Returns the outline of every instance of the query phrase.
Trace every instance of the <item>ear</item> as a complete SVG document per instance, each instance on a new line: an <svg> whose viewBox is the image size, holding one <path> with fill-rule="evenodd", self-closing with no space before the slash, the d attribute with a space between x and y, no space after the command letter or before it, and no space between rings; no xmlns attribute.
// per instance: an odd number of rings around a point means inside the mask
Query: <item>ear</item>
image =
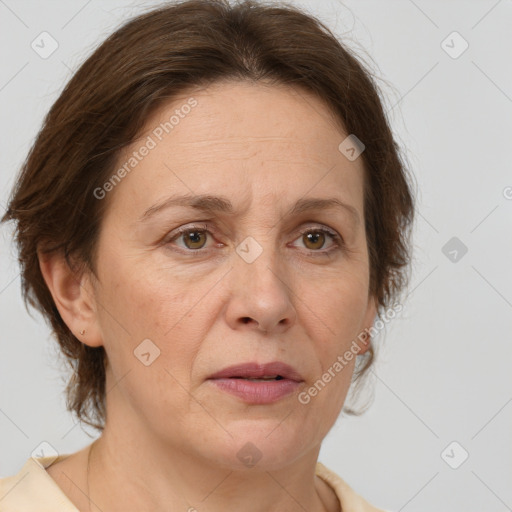
<svg viewBox="0 0 512 512"><path fill-rule="evenodd" d="M376 298L372 295L370 295L369 298L366 312L362 329L367 335L366 339L361 342L358 338L359 349L356 355L362 355L367 352L371 345L371 338L369 332L368 332L373 325L376 317L377 311L377 305Z"/></svg>
<svg viewBox="0 0 512 512"><path fill-rule="evenodd" d="M62 319L78 340L92 347L102 346L103 342L99 329L95 296L91 272L85 272L80 275L71 269L63 254L56 252L45 254L38 251L39 264L44 279Z"/></svg>

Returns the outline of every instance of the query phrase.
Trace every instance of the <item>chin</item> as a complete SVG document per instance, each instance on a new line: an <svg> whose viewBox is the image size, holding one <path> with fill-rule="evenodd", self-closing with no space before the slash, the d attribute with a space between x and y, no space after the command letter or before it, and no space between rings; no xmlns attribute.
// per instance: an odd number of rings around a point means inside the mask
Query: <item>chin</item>
<svg viewBox="0 0 512 512"><path fill-rule="evenodd" d="M313 444L307 442L303 426L286 424L287 420L282 421L286 414L278 419L246 420L234 421L226 426L226 430L233 436L225 439L225 444L220 439L210 456L217 464L231 470L249 470L273 471L281 469L292 463L305 453L308 445Z"/></svg>

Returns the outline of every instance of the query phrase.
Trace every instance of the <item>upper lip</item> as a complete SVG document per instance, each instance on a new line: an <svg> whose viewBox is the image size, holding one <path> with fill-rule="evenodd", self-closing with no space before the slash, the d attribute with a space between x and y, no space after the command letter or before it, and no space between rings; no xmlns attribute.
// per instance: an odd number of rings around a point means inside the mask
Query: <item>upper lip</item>
<svg viewBox="0 0 512 512"><path fill-rule="evenodd" d="M287 364L279 361L273 361L275 362L264 363L250 362L237 364L227 367L220 371L210 376L209 379L230 378L236 377L249 378L259 378L267 376L280 376L287 379L299 382L303 381L302 376L294 368Z"/></svg>

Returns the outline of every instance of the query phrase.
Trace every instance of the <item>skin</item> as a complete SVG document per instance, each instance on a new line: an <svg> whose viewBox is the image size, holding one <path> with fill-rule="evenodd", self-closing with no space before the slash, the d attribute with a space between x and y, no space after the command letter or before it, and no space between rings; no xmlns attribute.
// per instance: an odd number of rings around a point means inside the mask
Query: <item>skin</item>
<svg viewBox="0 0 512 512"><path fill-rule="evenodd" d="M63 319L79 339L91 346L105 346L109 362L107 369L107 419L105 429L92 450L88 502L86 472L89 446L46 469L79 510L127 511L154 510L243 511L339 511L339 503L333 491L314 473L321 443L340 413L350 385L355 358L305 406L293 394L270 405L250 405L220 390L206 378L233 363L283 361L295 367L304 378L300 391L309 388L347 350L359 334L373 324L376 313L374 298L368 295L369 265L363 213L363 159L349 161L337 148L347 135L337 126L327 106L305 91L262 83L226 82L195 90L160 108L148 121L141 137L118 159L121 166L155 128L193 95L199 104L103 199L110 201L100 233L96 274L73 275L61 256L40 257L41 269ZM222 212L204 213L180 205L161 210L142 223L139 219L148 208L175 194L219 194L231 200L235 214ZM287 214L295 202L304 197L328 198L334 196L355 208L360 218L357 224L343 209L315 210L292 216ZM151 339L161 354L147 367L133 353L143 339ZM249 264L234 249L249 235L263 248L256 260ZM185 236L171 240L176 228L196 225L206 223L211 234L201 232L187 245ZM247 468L236 455L250 441L262 455L255 467ZM301 232L308 228L314 233L323 226L334 230L345 240L340 248L328 235L312 242ZM367 351L369 345L360 344L359 355ZM333 249L328 256L319 253Z"/></svg>

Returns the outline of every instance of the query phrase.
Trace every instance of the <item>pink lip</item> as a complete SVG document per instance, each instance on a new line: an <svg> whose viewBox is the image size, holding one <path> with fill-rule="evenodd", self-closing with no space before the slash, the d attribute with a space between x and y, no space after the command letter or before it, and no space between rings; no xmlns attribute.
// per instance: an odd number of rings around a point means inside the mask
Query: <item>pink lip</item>
<svg viewBox="0 0 512 512"><path fill-rule="evenodd" d="M230 366L220 371L209 377L210 379L238 377L245 378L259 378L270 375L279 375L285 379L286 379L298 382L304 381L302 377L294 368L287 364L278 361L262 364L254 362L242 363Z"/></svg>
<svg viewBox="0 0 512 512"><path fill-rule="evenodd" d="M261 364L250 362L231 366L213 375L209 378L217 387L226 392L237 396L248 403L255 404L267 404L275 402L296 391L303 380L300 374L290 366L284 363L278 362L273 362L265 364ZM245 379L252 378L258 378L274 375L282 377L278 380L260 381L251 381Z"/></svg>

